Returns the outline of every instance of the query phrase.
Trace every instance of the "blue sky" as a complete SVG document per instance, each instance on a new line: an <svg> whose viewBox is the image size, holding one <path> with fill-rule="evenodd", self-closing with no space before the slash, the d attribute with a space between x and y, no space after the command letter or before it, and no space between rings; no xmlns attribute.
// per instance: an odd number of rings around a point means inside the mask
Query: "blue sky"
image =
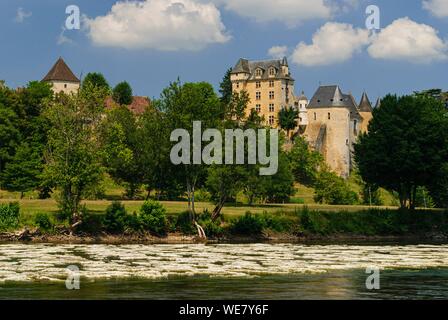
<svg viewBox="0 0 448 320"><path fill-rule="evenodd" d="M95 71L103 73L112 85L126 79L132 86L136 95L159 97L161 90L178 77L183 81L207 81L217 87L226 69L234 65L241 56L250 59L268 59L268 50L274 46L286 47L293 75L296 80L296 94L303 90L310 98L320 84L339 84L345 92L351 92L358 98L365 89L372 100L389 92L404 94L417 90L436 87L448 90L447 72L448 68L448 0L429 0L423 9L423 0L380 0L373 2L361 0L333 0L331 5L324 1L292 0L269 1L265 0L228 0L147 0L152 7L119 7L119 17L106 20L116 0L2 0L0 4L0 77L11 87L24 86L29 80L40 80L61 55L77 75ZM368 40L365 29L366 7L375 3L381 10L381 28L376 40ZM87 18L82 20L82 30L68 30L64 32L65 42L60 41L61 32L66 20L66 6L76 4ZM169 8L180 19L170 24L166 22L165 10ZM124 18L128 33L118 34L113 31L114 25L122 23ZM245 1L249 7L254 1L258 17L250 16L246 7L240 3ZM327 36L341 33L340 42ZM172 7L175 2L181 3L183 7ZM301 49L295 50L299 42L303 42ZM312 40L316 33L321 40ZM281 9L268 7L277 4Z"/></svg>

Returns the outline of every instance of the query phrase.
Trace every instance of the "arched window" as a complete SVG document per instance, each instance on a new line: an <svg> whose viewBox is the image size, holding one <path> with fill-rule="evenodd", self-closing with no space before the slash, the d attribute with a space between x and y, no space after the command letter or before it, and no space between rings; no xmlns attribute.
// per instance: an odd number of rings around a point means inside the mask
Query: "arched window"
<svg viewBox="0 0 448 320"><path fill-rule="evenodd" d="M328 120L331 120L331 115L332 114L328 113Z"/></svg>

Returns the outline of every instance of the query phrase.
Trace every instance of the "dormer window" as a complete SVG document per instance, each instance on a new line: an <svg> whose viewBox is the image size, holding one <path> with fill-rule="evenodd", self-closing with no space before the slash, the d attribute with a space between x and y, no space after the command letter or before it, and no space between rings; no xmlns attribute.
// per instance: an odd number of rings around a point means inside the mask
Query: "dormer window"
<svg viewBox="0 0 448 320"><path fill-rule="evenodd" d="M256 68L255 75L258 77L262 76L263 71L261 70L263 69L258 68L257 70Z"/></svg>
<svg viewBox="0 0 448 320"><path fill-rule="evenodd" d="M269 70L269 75L271 76L275 76L276 74L276 69L273 67L272 66Z"/></svg>

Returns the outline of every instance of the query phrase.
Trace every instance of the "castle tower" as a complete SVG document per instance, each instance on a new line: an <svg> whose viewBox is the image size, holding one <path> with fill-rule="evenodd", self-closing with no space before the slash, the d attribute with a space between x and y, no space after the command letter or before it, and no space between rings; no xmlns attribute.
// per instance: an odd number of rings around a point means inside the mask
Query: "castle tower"
<svg viewBox="0 0 448 320"><path fill-rule="evenodd" d="M48 73L41 81L51 83L53 88L53 92L58 93L63 92L67 94L75 93L79 90L80 86L80 80L78 79L67 65L64 60L60 57L55 64Z"/></svg>
<svg viewBox="0 0 448 320"><path fill-rule="evenodd" d="M372 114L373 110L372 105L366 93L364 92L360 101L358 109L360 114L362 118L361 131L362 132L364 133L368 131L368 125L370 122L373 116Z"/></svg>
<svg viewBox="0 0 448 320"><path fill-rule="evenodd" d="M308 124L304 135L314 149L320 152L331 169L339 175L346 178L349 176L352 166L352 158L353 144L356 140L359 133L359 128L362 118L357 108L355 100L351 94L344 94L336 84L331 86L320 86L311 100L307 108Z"/></svg>
<svg viewBox="0 0 448 320"><path fill-rule="evenodd" d="M265 120L267 124L273 127L277 127L278 123L278 112L283 108L293 106L294 102L294 79L291 77L287 59L277 60L250 61L245 59L240 59L232 70L231 75L231 79L233 92L240 93L243 89L249 94L250 102L247 112L248 113L253 109L257 111Z"/></svg>
<svg viewBox="0 0 448 320"><path fill-rule="evenodd" d="M295 108L299 113L299 128L301 132L303 132L308 124L308 116L307 109L309 102L308 98L305 95L303 90L301 94L301 95L295 98L295 102L294 104Z"/></svg>

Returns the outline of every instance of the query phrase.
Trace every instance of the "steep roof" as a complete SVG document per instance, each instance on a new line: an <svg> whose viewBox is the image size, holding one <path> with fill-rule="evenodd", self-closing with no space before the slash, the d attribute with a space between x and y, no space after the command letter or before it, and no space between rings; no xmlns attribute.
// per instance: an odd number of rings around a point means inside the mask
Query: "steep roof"
<svg viewBox="0 0 448 320"><path fill-rule="evenodd" d="M360 102L358 108L360 112L372 112L373 110L372 105L366 93L364 92L363 94Z"/></svg>
<svg viewBox="0 0 448 320"><path fill-rule="evenodd" d="M308 98L305 96L304 91L302 91L300 96L297 97L297 100L304 100L308 101Z"/></svg>
<svg viewBox="0 0 448 320"><path fill-rule="evenodd" d="M260 79L255 77L255 71L260 68L264 71L261 77L262 80L271 79L271 78L278 79L286 79L293 80L289 74L283 74L281 66L288 66L288 62L286 57L280 60L268 60L254 61L250 61L246 59L239 59L239 60L232 70L232 74L239 73L245 73L250 74L249 80ZM268 69L272 67L276 68L277 72L275 77L269 77Z"/></svg>
<svg viewBox="0 0 448 320"><path fill-rule="evenodd" d="M80 83L80 80L78 79L67 65L64 60L60 57L48 73L43 79L42 81L62 81Z"/></svg>
<svg viewBox="0 0 448 320"><path fill-rule="evenodd" d="M358 111L357 104L352 94L344 94L341 90L339 86L335 85L331 85L329 86L320 86L312 98L307 108L309 109L322 108L345 108L349 109L352 117L361 117Z"/></svg>

